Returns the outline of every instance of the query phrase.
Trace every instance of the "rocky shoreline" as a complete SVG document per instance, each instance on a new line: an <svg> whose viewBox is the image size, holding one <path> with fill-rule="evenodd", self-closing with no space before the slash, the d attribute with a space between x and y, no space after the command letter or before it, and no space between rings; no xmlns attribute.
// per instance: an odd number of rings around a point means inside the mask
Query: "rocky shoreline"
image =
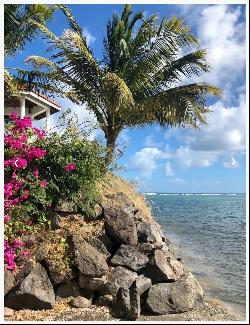
<svg viewBox="0 0 250 325"><path fill-rule="evenodd" d="M95 216L90 220L83 221L84 216L74 214L69 205L65 205L56 212L50 213L52 229L50 235L61 237L58 247L51 249L50 237L32 239L39 245L34 245L33 259L27 262L14 274L5 270L5 320L14 320L123 320L237 320L220 306L205 301L203 289L191 272L186 271L181 259L175 258L170 242L164 235L159 225L153 219L149 221L143 214L143 209L137 207L133 201L124 193L119 192L108 196L96 210Z"/></svg>

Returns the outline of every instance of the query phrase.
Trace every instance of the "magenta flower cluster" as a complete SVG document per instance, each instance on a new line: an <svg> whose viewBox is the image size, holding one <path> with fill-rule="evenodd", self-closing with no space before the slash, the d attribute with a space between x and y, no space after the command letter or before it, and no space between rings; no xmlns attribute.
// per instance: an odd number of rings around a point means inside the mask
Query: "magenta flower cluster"
<svg viewBox="0 0 250 325"><path fill-rule="evenodd" d="M15 260L18 255L28 257L30 253L29 252L21 238L23 231L12 233L11 234L12 224L17 215L12 212L24 204L27 204L30 198L30 187L44 189L47 185L47 181L43 179L39 180L39 173L36 164L37 159L45 157L46 151L32 144L35 141L39 141L45 136L45 132L35 128L32 128L32 120L28 117L20 118L15 114L11 112L10 117L12 122L6 129L6 133L4 137L5 151L5 159L4 163L6 178L5 176L4 193L4 202L5 214L4 218L5 228L4 257L5 267L9 270L13 271L16 266ZM31 226L33 221L29 220L26 226ZM34 139L31 141L27 140Z"/></svg>
<svg viewBox="0 0 250 325"><path fill-rule="evenodd" d="M76 169L76 165L73 163L71 163L69 164L65 166L64 165L64 170L68 171L66 172L72 171Z"/></svg>

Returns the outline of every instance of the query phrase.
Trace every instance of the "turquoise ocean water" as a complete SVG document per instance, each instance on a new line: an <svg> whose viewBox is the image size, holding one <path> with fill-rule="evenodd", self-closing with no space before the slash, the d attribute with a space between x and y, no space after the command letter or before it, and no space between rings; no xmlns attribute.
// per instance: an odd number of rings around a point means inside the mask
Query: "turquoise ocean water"
<svg viewBox="0 0 250 325"><path fill-rule="evenodd" d="M154 216L156 220L162 227L167 237L172 243L176 257L181 257L188 270L192 271L205 289L207 299L213 299L218 300L229 308L231 312L235 314L241 318L245 318L246 290L246 209L246 201L245 194L187 194L147 193L146 198L150 205Z"/></svg>

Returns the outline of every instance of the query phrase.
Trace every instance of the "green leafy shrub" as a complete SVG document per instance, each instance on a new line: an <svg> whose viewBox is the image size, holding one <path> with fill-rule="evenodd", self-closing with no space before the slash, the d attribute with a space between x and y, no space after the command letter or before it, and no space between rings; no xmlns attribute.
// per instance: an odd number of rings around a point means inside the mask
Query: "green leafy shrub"
<svg viewBox="0 0 250 325"><path fill-rule="evenodd" d="M47 194L51 199L51 207L52 211L60 202L68 201L72 202L75 207L88 215L92 213L92 208L98 198L96 186L98 181L102 176L105 170L104 156L105 154L104 148L95 141L88 141L86 134L77 134L73 128L68 128L63 134L53 133L44 138L42 142L42 146L46 151L46 157L40 161L39 167L39 171L48 182L46 189Z"/></svg>

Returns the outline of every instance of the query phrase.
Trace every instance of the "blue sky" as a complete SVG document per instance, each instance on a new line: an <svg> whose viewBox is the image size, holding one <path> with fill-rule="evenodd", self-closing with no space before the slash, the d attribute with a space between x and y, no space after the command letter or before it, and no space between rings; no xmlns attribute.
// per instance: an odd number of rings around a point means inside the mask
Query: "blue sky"
<svg viewBox="0 0 250 325"><path fill-rule="evenodd" d="M119 173L128 180L136 181L140 190L150 192L245 192L245 140L246 136L245 67L245 5L152 5L133 5L133 11L142 10L147 14L158 13L160 18L175 15L182 15L200 40L199 47L208 49L208 60L214 69L208 74L200 77L201 81L211 82L223 90L223 99L207 102L213 112L208 117L208 126L199 130L175 129L162 129L156 125L146 127L142 129L124 130L119 139L119 146L124 149L124 155L118 161L123 168ZM88 41L96 57L101 59L102 53L103 38L105 31L105 23L115 10L121 12L123 5L69 5L77 20L83 28ZM48 56L45 52L47 45L45 39L39 38L28 45L23 53L15 55L12 59L6 60L5 66L22 67L24 59L30 55L37 55ZM58 12L48 27L59 36L68 25L63 15ZM85 108L79 107L61 99L60 102L65 109L70 107L76 112L80 119L88 119L89 115ZM103 141L103 136L100 130L94 130L91 136ZM53 123L58 119L58 115L54 114Z"/></svg>

